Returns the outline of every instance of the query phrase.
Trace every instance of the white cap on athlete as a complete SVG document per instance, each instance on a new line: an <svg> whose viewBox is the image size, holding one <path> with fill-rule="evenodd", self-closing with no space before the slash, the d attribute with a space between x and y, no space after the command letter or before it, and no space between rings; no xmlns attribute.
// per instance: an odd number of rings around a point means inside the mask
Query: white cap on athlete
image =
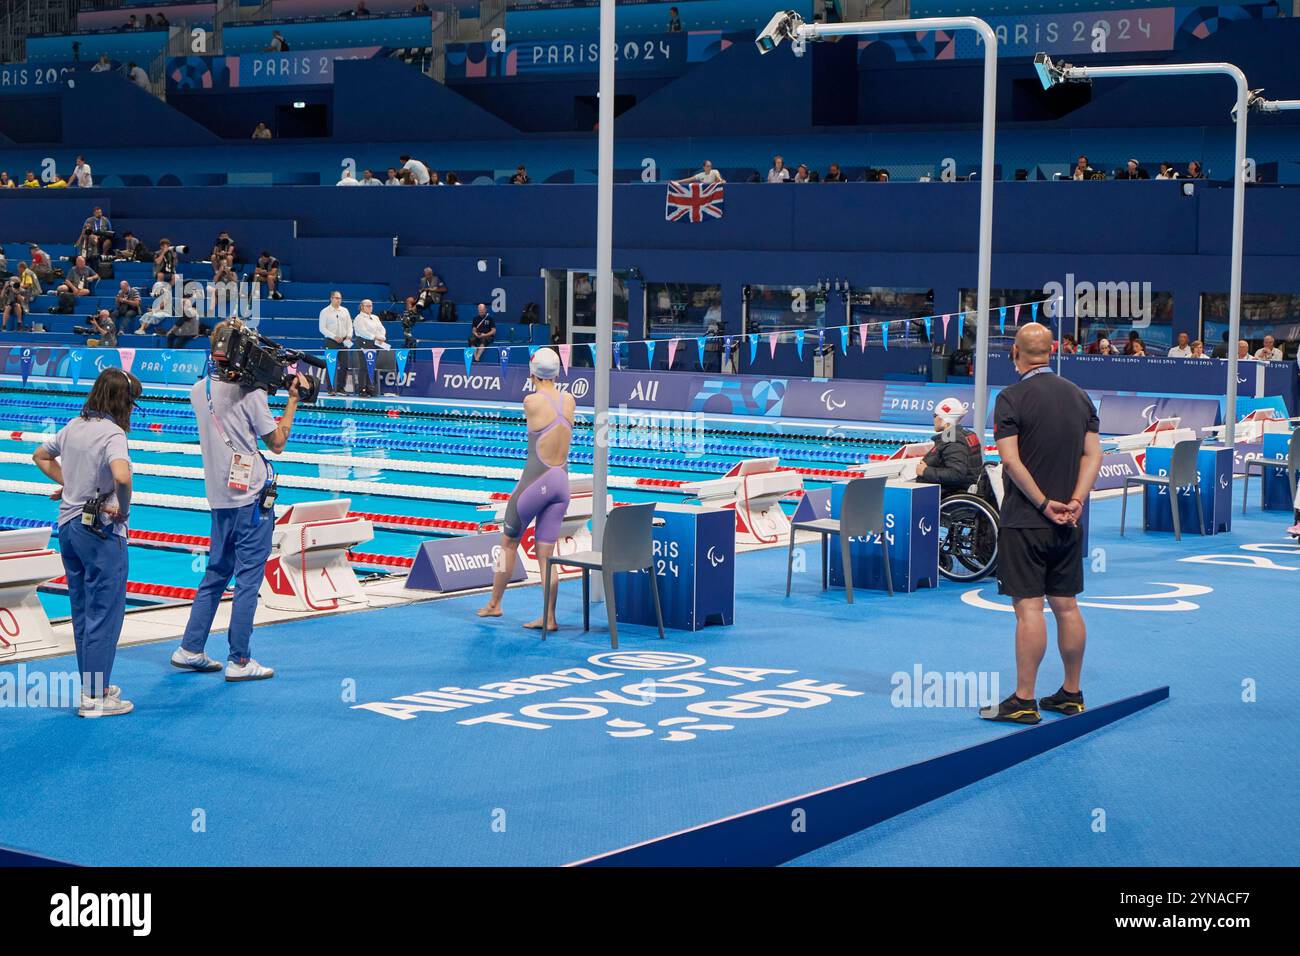
<svg viewBox="0 0 1300 956"><path fill-rule="evenodd" d="M948 397L936 404L934 410L934 416L952 423L957 423L965 416L969 407L956 398Z"/></svg>
<svg viewBox="0 0 1300 956"><path fill-rule="evenodd" d="M532 357L529 364L530 374L537 379L546 380L553 380L558 377L561 369L561 362L557 353L552 348L540 348Z"/></svg>

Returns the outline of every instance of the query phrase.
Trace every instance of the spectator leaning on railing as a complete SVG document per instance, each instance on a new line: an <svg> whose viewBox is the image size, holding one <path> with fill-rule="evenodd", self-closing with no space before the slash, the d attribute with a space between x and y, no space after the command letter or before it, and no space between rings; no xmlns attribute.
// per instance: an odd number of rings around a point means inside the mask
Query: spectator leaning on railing
<svg viewBox="0 0 1300 956"><path fill-rule="evenodd" d="M701 170L683 179L675 181L678 183L688 183L692 182L709 183L726 183L718 170L714 167L710 160L706 159L703 163Z"/></svg>
<svg viewBox="0 0 1300 956"><path fill-rule="evenodd" d="M423 162L417 159L413 159L409 154L404 154L399 157L403 169L411 173L414 182L418 185L427 185L430 181L430 176L428 168Z"/></svg>

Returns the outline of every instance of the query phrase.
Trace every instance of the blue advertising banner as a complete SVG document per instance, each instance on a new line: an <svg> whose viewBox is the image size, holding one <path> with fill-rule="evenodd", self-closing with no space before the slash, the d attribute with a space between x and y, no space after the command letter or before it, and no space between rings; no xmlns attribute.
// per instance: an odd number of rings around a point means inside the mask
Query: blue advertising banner
<svg viewBox="0 0 1300 956"><path fill-rule="evenodd" d="M1180 427L1193 429L1198 436L1203 428L1221 424L1219 400L1210 398L1164 397L1108 394L1101 397L1099 413L1101 433L1112 435L1128 435L1142 432L1157 420L1175 418L1180 419Z"/></svg>
<svg viewBox="0 0 1300 956"><path fill-rule="evenodd" d="M1233 451L1226 447L1202 447L1198 456L1198 485L1177 490L1181 529L1184 534L1199 534L1195 494L1201 497L1207 535L1231 531L1232 508L1231 503L1233 480ZM1161 486L1144 492L1144 528L1148 531L1173 531L1168 487ZM1168 475L1173 448L1153 447L1146 451L1145 468L1149 475Z"/></svg>
<svg viewBox="0 0 1300 956"><path fill-rule="evenodd" d="M1136 477L1144 473L1138 465L1134 455L1129 452L1105 452L1103 456L1097 480L1094 486L1095 490L1108 490L1121 488L1128 477Z"/></svg>
<svg viewBox="0 0 1300 956"><path fill-rule="evenodd" d="M1268 19L1279 15L1277 3L1244 5L1178 6L1155 6L1138 9L1020 13L984 16L998 37L1000 57L1029 57L1041 52L1063 56L1108 53L1139 53L1184 49L1216 33L1223 24L1234 21ZM912 33L862 40L858 44L860 64L879 63L882 49L897 63L978 58L983 56L983 42L971 31L919 31ZM913 9L912 16L925 16Z"/></svg>
<svg viewBox="0 0 1300 956"><path fill-rule="evenodd" d="M79 68L88 68L84 65L69 62L40 64L29 63L13 64L0 64L0 96L12 95L55 94L65 88L70 77L74 75Z"/></svg>
<svg viewBox="0 0 1300 956"><path fill-rule="evenodd" d="M447 78L450 82L521 77L537 77L593 73L598 71L599 45L595 39L570 39L540 39L508 43L503 50L495 50L487 43L451 43L447 45ZM720 34L708 34L713 42L700 45L694 60L688 33L674 33L626 40L616 46L619 75L654 76L675 76L685 72L688 64L709 58L731 44L722 42Z"/></svg>
<svg viewBox="0 0 1300 956"><path fill-rule="evenodd" d="M734 623L735 569L735 517L733 511L686 505L658 504L655 512L658 523L654 529L654 568L665 628L694 631L711 624L728 625ZM619 622L655 626L653 599L646 584L646 572L626 572L615 574L615 601L617 618Z"/></svg>
<svg viewBox="0 0 1300 956"><path fill-rule="evenodd" d="M247 53L236 56L198 56L172 57L167 61L166 74L168 91L212 91L273 86L284 87L330 85L334 82L334 65L337 60L372 59L381 48L375 46L280 53Z"/></svg>
<svg viewBox="0 0 1300 956"><path fill-rule="evenodd" d="M406 589L448 592L491 586L494 574L494 569L501 555L501 534L493 533L426 541L421 546L405 584ZM523 581L526 576L522 560L517 560L511 582Z"/></svg>

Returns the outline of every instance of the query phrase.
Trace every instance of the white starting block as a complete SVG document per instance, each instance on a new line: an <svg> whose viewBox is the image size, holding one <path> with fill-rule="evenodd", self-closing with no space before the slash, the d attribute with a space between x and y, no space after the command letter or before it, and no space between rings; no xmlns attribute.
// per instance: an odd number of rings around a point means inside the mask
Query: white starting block
<svg viewBox="0 0 1300 956"><path fill-rule="evenodd" d="M271 555L266 564L260 595L261 603L268 608L293 611L335 610L341 603L367 603L347 556L349 549L374 538L370 520L348 516L350 498L293 504L276 522Z"/></svg>
<svg viewBox="0 0 1300 956"><path fill-rule="evenodd" d="M1102 443L1104 450L1140 453L1149 447L1171 447L1183 440L1195 439L1196 435L1192 429L1180 427L1181 419L1176 417L1155 420L1143 432L1105 439Z"/></svg>
<svg viewBox="0 0 1300 956"><path fill-rule="evenodd" d="M58 552L48 547L52 529L46 527L32 530L23 529L0 532L0 661L43 653L71 650L71 641L60 641L56 636L35 591L39 586L63 574L64 569Z"/></svg>
<svg viewBox="0 0 1300 956"><path fill-rule="evenodd" d="M742 460L723 477L685 484L680 487L681 493L694 497L702 506L734 510L737 544L771 544L787 540L791 522L781 506L781 501L802 491L803 479L796 471L779 468L779 458Z"/></svg>
<svg viewBox="0 0 1300 956"><path fill-rule="evenodd" d="M554 553L558 557L593 550L593 540L590 527L593 511L593 480L592 476L578 477L570 476L570 500L562 522ZM540 578L541 568L536 555L535 529L531 526L524 531L520 544L525 571ZM508 498L488 505L480 506L479 510L492 512L494 522L499 525L503 522ZM581 574L581 569L561 565L557 567L561 579ZM613 507L613 499L607 496L607 510Z"/></svg>
<svg viewBox="0 0 1300 956"><path fill-rule="evenodd" d="M905 444L887 459L852 465L848 470L861 473L865 477L882 477L907 481L915 480L917 466L920 461L933 447L933 441Z"/></svg>
<svg viewBox="0 0 1300 956"><path fill-rule="evenodd" d="M1255 444L1263 441L1264 435L1276 433L1289 435L1300 421L1300 417L1280 417L1271 409L1258 409L1240 418L1234 430L1235 444ZM1202 429L1208 436L1221 440L1225 432L1225 425L1206 427Z"/></svg>

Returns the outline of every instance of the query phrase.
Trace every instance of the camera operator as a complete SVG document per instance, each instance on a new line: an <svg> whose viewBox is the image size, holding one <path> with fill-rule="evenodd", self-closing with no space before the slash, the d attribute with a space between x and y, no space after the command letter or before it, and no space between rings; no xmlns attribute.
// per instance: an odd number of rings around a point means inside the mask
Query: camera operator
<svg viewBox="0 0 1300 956"><path fill-rule="evenodd" d="M175 274L177 262L177 253L167 238L161 238L158 251L154 256L154 272L163 274L168 282Z"/></svg>
<svg viewBox="0 0 1300 956"><path fill-rule="evenodd" d="M118 332L116 324L107 309L101 309L97 314L90 316L89 321L94 333L98 336L98 346L105 348L116 348Z"/></svg>
<svg viewBox="0 0 1300 956"><path fill-rule="evenodd" d="M132 475L126 435L133 408L142 390L138 379L119 368L107 368L98 375L80 414L34 452L33 459L41 471L62 487L50 496L59 500L58 531L60 553L66 574L78 668L82 683L78 715L91 718L129 714L134 706L121 697L121 689L109 683L125 611L128 570L127 524L132 494Z"/></svg>
<svg viewBox="0 0 1300 956"><path fill-rule="evenodd" d="M405 308L400 317L400 321L404 335L404 348L418 348L418 342L414 334L414 327L425 319L418 307L415 296L408 296L405 301Z"/></svg>
<svg viewBox="0 0 1300 956"><path fill-rule="evenodd" d="M228 633L229 655L224 677L231 682L269 679L275 672L252 659L249 646L265 563L271 551L274 522L274 471L258 449L258 437L273 454L285 450L298 404L299 386L308 384L303 375L295 375L288 389L288 399L278 425L270 410L267 391L230 380L225 337L243 328L237 319L219 322L212 336L212 366L209 374L193 386L190 397L198 422L206 495L211 505L211 529L208 567L196 594L181 646L171 655L171 663L178 668L202 672L219 672L223 666L206 655L205 647L217 608L233 574L236 584Z"/></svg>

